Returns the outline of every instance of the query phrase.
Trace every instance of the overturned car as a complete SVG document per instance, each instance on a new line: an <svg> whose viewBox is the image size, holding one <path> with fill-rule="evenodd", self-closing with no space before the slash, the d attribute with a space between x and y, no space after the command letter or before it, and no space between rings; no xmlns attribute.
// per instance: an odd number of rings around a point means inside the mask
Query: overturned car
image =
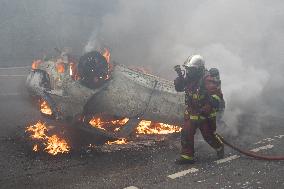
<svg viewBox="0 0 284 189"><path fill-rule="evenodd" d="M185 106L184 103L184 94L175 92L173 82L161 78L135 69L132 69L114 62L110 62L110 53L106 48L103 52L93 51L85 54L77 60L71 57L66 53L62 52L58 58L53 58L49 60L38 60L33 62L32 69L27 78L26 83L27 90L32 97L38 99L39 103L39 109L43 115L51 119L66 121L70 121L74 126L94 134L113 139L121 138L129 136L139 125L147 123L159 123L164 125L170 132L176 132L180 131L179 125L182 123Z"/></svg>

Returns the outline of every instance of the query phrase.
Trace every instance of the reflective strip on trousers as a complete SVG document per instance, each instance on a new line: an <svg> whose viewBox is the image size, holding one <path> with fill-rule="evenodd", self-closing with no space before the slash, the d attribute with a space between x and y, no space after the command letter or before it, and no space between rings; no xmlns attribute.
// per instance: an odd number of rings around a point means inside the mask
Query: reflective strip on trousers
<svg viewBox="0 0 284 189"><path fill-rule="evenodd" d="M207 118L203 116L194 115L191 115L188 117L192 120L203 120ZM212 113L207 117L210 118L216 117L217 113L218 112L214 112Z"/></svg>
<svg viewBox="0 0 284 189"><path fill-rule="evenodd" d="M200 100L204 98L204 95L192 94L192 98L195 99L196 99ZM214 97L213 96L213 98L214 98Z"/></svg>
<svg viewBox="0 0 284 189"><path fill-rule="evenodd" d="M181 155L182 158L189 160L193 160L193 157L186 155Z"/></svg>
<svg viewBox="0 0 284 189"><path fill-rule="evenodd" d="M189 116L191 120L203 120L206 118L202 116L193 115L191 115Z"/></svg>

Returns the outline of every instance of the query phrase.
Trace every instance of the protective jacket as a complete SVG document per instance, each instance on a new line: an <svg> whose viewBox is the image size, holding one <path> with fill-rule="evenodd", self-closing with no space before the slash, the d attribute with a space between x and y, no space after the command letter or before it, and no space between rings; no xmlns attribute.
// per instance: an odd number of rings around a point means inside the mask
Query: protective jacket
<svg viewBox="0 0 284 189"><path fill-rule="evenodd" d="M221 83L220 79L212 74L206 70L204 76L198 81L191 81L186 77L180 77L176 78L174 82L176 91L180 92L184 91L186 95L185 96L185 104L187 105L187 109L185 112L185 119L191 119L196 120L208 118L215 117L218 110L223 100L223 95L221 89Z"/></svg>
<svg viewBox="0 0 284 189"><path fill-rule="evenodd" d="M182 127L181 134L181 158L184 160L193 160L194 154L194 136L198 128L200 130L203 137L209 145L217 151L217 154L223 154L223 150L224 148L222 142L217 138L215 134L216 130L216 114L223 102L223 97L221 89L221 83L220 78L206 70L204 74L200 80L196 81L188 79L189 77L179 77L174 81L175 87L178 92L185 92L185 102L187 106L184 117L184 123Z"/></svg>

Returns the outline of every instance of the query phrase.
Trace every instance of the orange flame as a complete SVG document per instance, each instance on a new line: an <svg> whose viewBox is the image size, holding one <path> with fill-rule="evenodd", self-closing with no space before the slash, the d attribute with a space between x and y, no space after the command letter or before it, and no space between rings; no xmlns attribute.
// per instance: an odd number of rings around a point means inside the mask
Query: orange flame
<svg viewBox="0 0 284 189"><path fill-rule="evenodd" d="M65 71L65 67L64 63L57 63L56 66L57 72L60 73L64 73Z"/></svg>
<svg viewBox="0 0 284 189"><path fill-rule="evenodd" d="M43 122L42 124L39 120L35 125L30 125L32 126L27 127L26 132L30 132L31 133L30 137L34 139L46 139L46 134L45 134L47 130L47 128Z"/></svg>
<svg viewBox="0 0 284 189"><path fill-rule="evenodd" d="M169 134L179 132L181 131L181 128L177 126L161 123L153 123L150 121L142 120L139 124L137 128L136 129L138 134Z"/></svg>
<svg viewBox="0 0 284 189"><path fill-rule="evenodd" d="M38 139L42 141L44 146L45 146L44 151L52 155L56 155L60 153L68 153L70 150L70 148L66 141L63 139L61 139L57 136L56 135L48 136L47 132L48 130L47 126L43 123L39 121L34 125L31 125L26 128L26 133L27 131L30 135L30 138L34 139ZM37 152L39 149L38 145L37 144L33 146L33 151Z"/></svg>
<svg viewBox="0 0 284 189"><path fill-rule="evenodd" d="M112 124L117 125L124 125L128 122L129 118L124 118L120 120L117 120L111 121Z"/></svg>
<svg viewBox="0 0 284 189"><path fill-rule="evenodd" d="M75 63L71 62L69 65L69 73L72 79L75 80L79 80L79 77L77 68Z"/></svg>
<svg viewBox="0 0 284 189"><path fill-rule="evenodd" d="M69 145L67 143L64 139L60 139L58 136L54 135L50 136L52 137L48 137L47 145L46 146L44 150L46 150L49 154L53 155L57 155L59 153L68 153L70 149Z"/></svg>
<svg viewBox="0 0 284 189"><path fill-rule="evenodd" d="M90 120L89 123L91 125L94 127L96 127L100 129L104 130L106 129L101 126L107 123L105 122L104 122L100 119L102 118L94 118Z"/></svg>
<svg viewBox="0 0 284 189"><path fill-rule="evenodd" d="M112 65L110 63L110 51L106 48L104 48L104 52L100 53L105 57L107 63L108 69L108 73L112 69ZM108 74L105 79L106 80L108 80L110 77L109 73Z"/></svg>
<svg viewBox="0 0 284 189"><path fill-rule="evenodd" d="M103 57L105 57L107 63L108 71L108 72L105 78L103 79L108 80L110 77L110 72L112 69L112 64L110 62L110 52L107 48L103 48L105 49L100 52Z"/></svg>
<svg viewBox="0 0 284 189"><path fill-rule="evenodd" d="M32 69L34 70L38 68L41 63L41 60L34 60L32 63Z"/></svg>
<svg viewBox="0 0 284 189"><path fill-rule="evenodd" d="M128 143L127 140L128 139L122 138L120 139L119 139L115 141L112 142L108 141L107 143L108 145L117 144L127 144Z"/></svg>
<svg viewBox="0 0 284 189"><path fill-rule="evenodd" d="M106 48L104 48L104 52L102 54L105 58L108 64L109 62L110 64L110 51Z"/></svg>
<svg viewBox="0 0 284 189"><path fill-rule="evenodd" d="M181 128L178 126L171 125L162 123L155 123L151 121L143 120L141 120L136 129L137 134L169 134L179 132L181 131ZM95 117L93 118L92 118L90 122L89 122L91 126L104 130L106 130L119 131L122 126L123 126L128 122L129 118L125 118L118 120L107 121L103 121L100 117Z"/></svg>
<svg viewBox="0 0 284 189"><path fill-rule="evenodd" d="M38 150L39 152L39 148L37 144L35 146L34 144L33 151L37 152Z"/></svg>
<svg viewBox="0 0 284 189"><path fill-rule="evenodd" d="M70 76L73 76L74 72L74 63L70 63L69 68L69 72Z"/></svg>
<svg viewBox="0 0 284 189"><path fill-rule="evenodd" d="M114 126L114 131L118 131L121 126L125 125L128 121L129 120L128 118L124 118L119 120L105 121L104 121L99 117L93 117L89 122L90 125L97 128L104 130L106 130L106 128L105 127L110 125Z"/></svg>
<svg viewBox="0 0 284 189"><path fill-rule="evenodd" d="M48 115L52 115L52 111L48 104L45 100L40 100L40 109L41 113Z"/></svg>

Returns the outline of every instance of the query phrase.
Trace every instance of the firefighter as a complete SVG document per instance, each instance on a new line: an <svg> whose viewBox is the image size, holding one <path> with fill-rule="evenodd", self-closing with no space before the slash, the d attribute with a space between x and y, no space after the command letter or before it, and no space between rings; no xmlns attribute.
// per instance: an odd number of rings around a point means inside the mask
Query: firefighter
<svg viewBox="0 0 284 189"><path fill-rule="evenodd" d="M181 133L181 146L182 148L180 158L176 160L176 164L181 164L194 163L194 137L197 128L200 130L203 137L208 144L216 150L219 159L224 157L224 146L220 139L215 135L216 129L216 115L219 108L222 108L223 96L221 89L221 82L219 76L219 72L216 68L210 69L208 72L205 68L205 62L202 56L198 55L193 55L186 60L183 65L185 71L183 74L180 65L175 66L175 70L178 74L178 76L174 81L176 91L181 92L185 92L185 99L186 109L184 115L184 124Z"/></svg>

